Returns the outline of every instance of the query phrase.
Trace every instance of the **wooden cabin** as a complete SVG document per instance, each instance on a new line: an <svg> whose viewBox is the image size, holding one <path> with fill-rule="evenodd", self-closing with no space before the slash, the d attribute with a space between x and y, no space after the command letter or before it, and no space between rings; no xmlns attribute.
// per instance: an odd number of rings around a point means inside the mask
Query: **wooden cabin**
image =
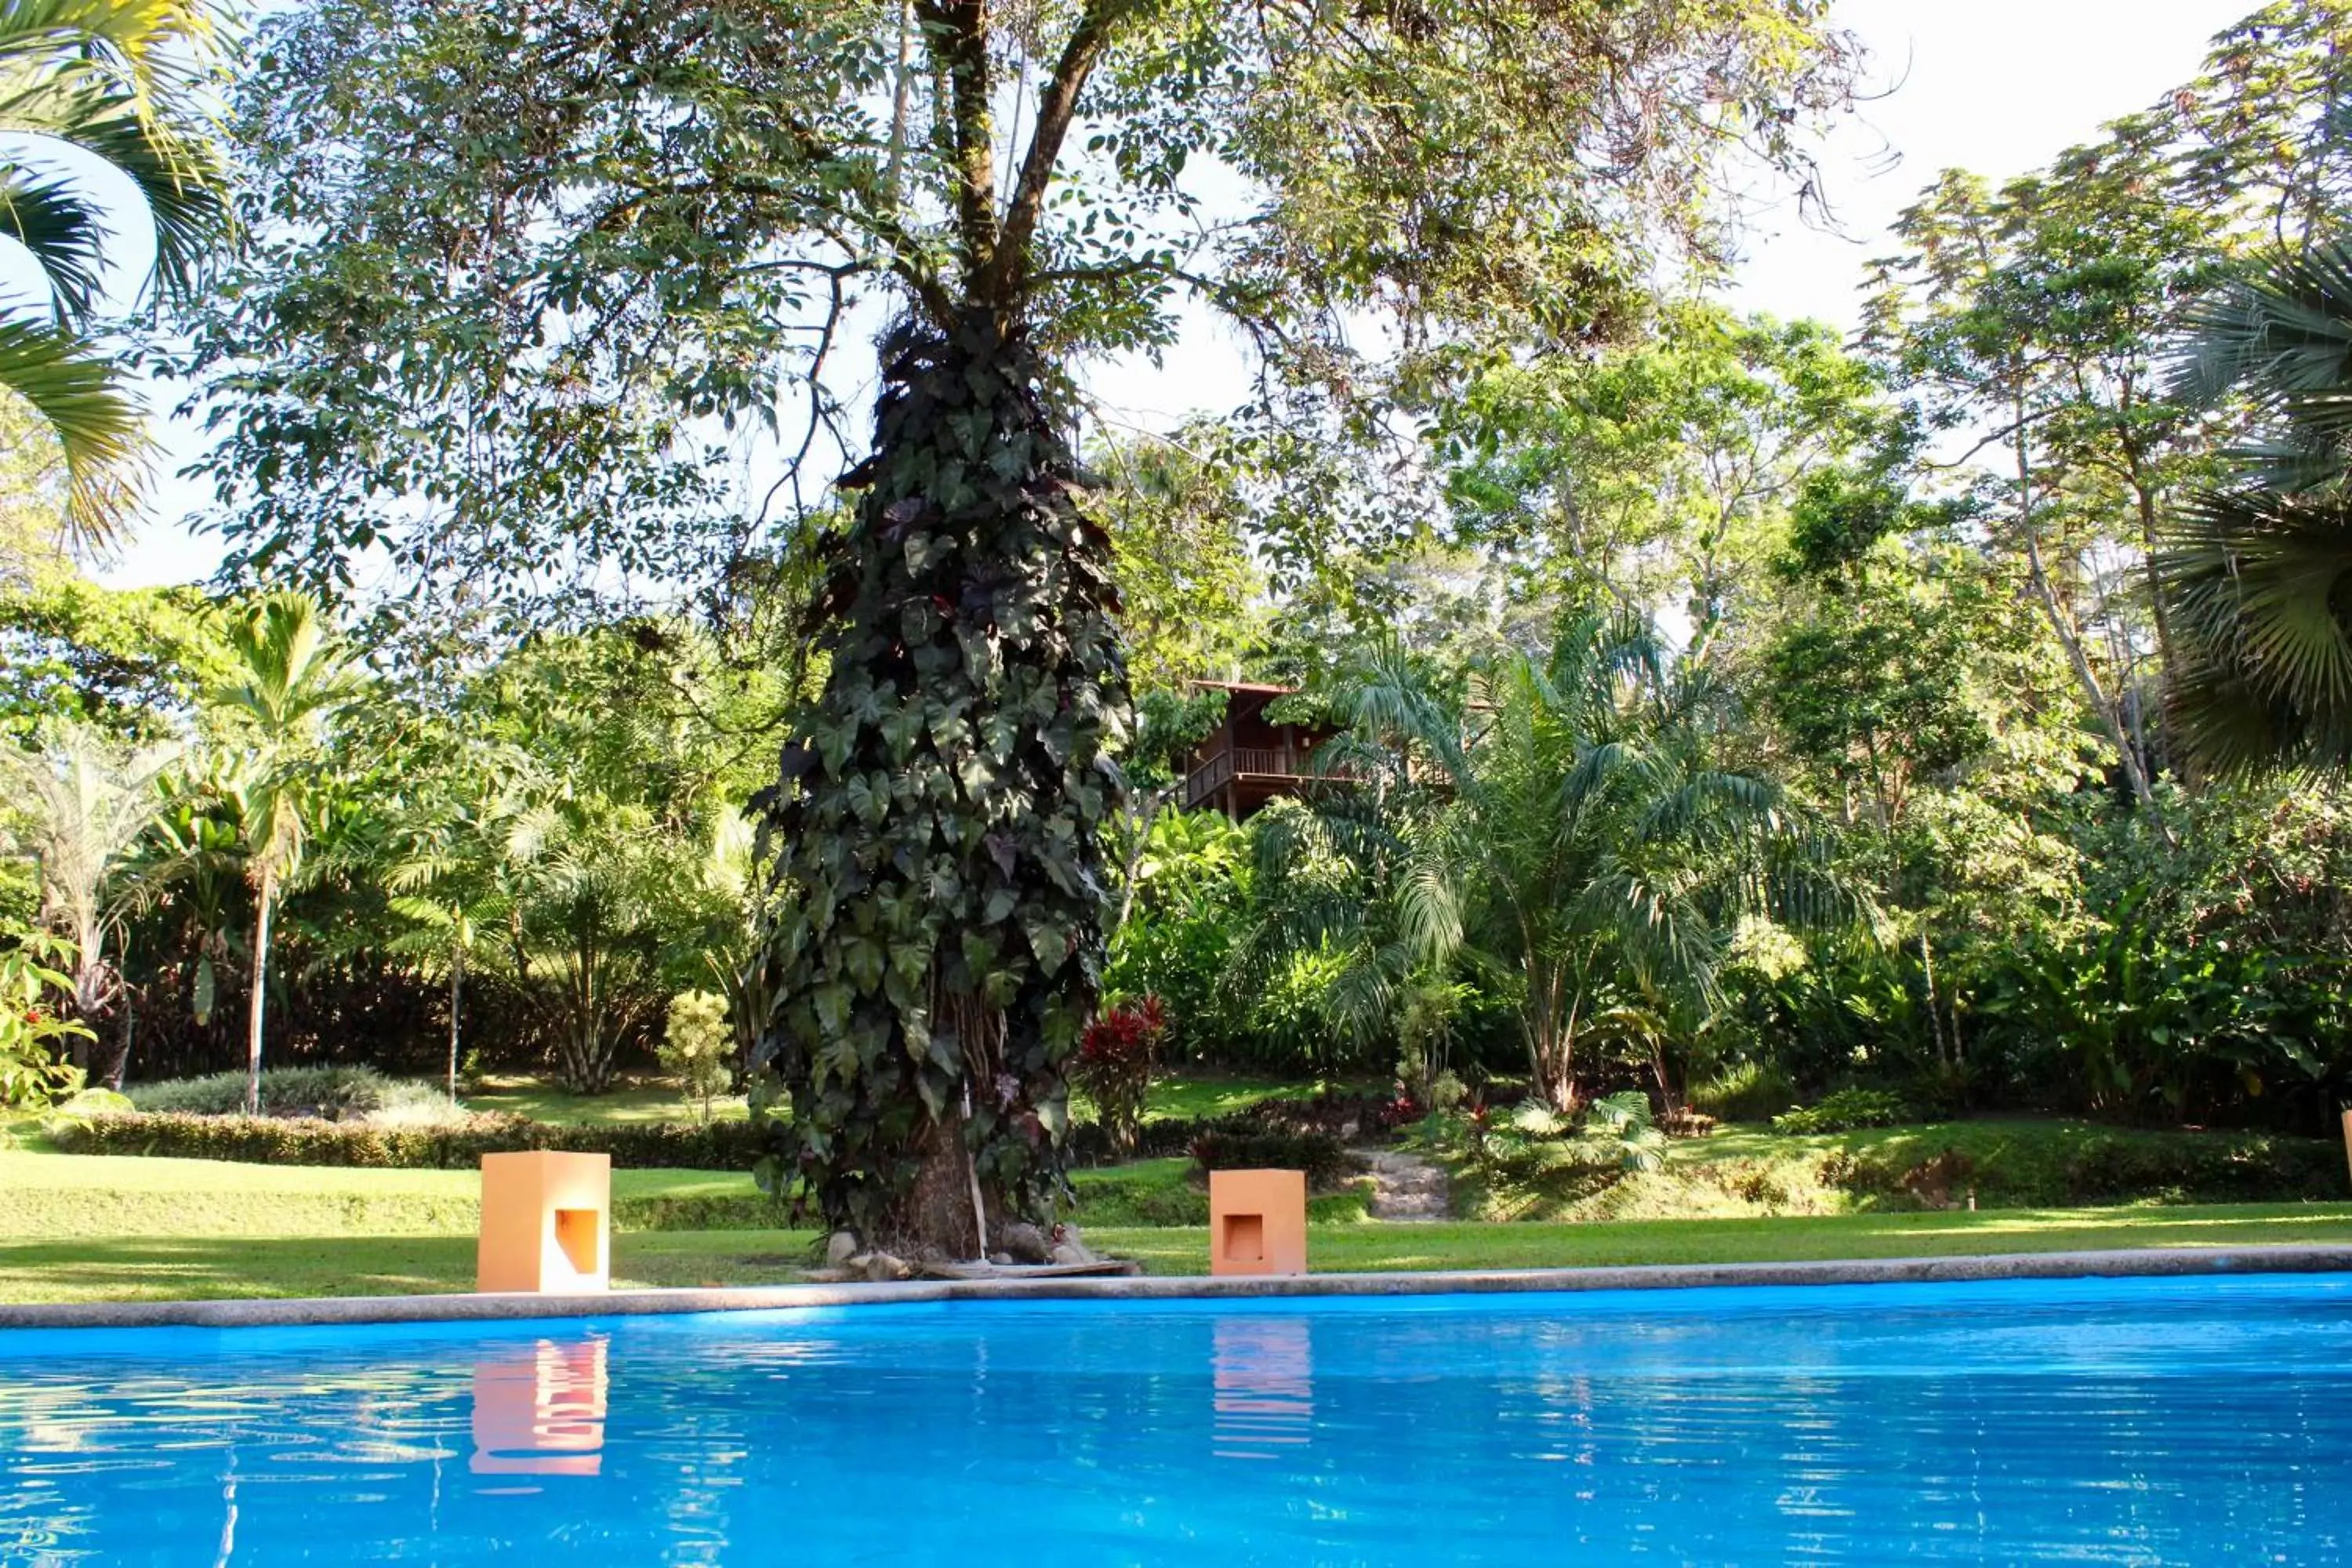
<svg viewBox="0 0 2352 1568"><path fill-rule="evenodd" d="M1202 681L1195 689L1227 692L1228 702L1222 726L1195 747L1188 758L1183 803L1187 808L1220 809L1233 821L1244 820L1277 796L1298 795L1317 777L1313 759L1316 749L1338 731L1328 726L1269 722L1265 710L1277 699L1296 694L1294 689L1265 684Z"/></svg>

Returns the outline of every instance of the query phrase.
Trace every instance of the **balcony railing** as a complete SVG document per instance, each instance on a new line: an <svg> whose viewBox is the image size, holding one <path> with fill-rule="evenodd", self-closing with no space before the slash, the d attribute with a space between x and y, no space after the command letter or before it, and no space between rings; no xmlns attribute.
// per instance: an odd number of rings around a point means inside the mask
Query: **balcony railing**
<svg viewBox="0 0 2352 1568"><path fill-rule="evenodd" d="M1316 764L1312 750L1234 747L1213 753L1187 775L1184 795L1186 807L1199 806L1237 777L1274 780L1302 780L1346 776L1346 770L1326 771Z"/></svg>

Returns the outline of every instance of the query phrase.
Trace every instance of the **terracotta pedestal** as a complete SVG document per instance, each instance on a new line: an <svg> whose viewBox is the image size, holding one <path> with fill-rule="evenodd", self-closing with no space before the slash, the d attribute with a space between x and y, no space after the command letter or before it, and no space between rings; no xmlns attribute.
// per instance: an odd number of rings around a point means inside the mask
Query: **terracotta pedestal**
<svg viewBox="0 0 2352 1568"><path fill-rule="evenodd" d="M1306 1219L1307 1178L1302 1171L1228 1170L1210 1173L1212 1275L1292 1275L1307 1273Z"/></svg>
<svg viewBox="0 0 2352 1568"><path fill-rule="evenodd" d="M478 1254L478 1289L488 1292L568 1292L604 1290L610 1284L610 1155L556 1152L528 1152L484 1155L481 1169L481 1224Z"/></svg>

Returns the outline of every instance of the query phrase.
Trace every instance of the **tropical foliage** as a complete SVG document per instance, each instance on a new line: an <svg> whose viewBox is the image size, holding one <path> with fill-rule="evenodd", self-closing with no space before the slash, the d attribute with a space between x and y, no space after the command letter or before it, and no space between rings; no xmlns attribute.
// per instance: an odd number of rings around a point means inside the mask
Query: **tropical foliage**
<svg viewBox="0 0 2352 1568"><path fill-rule="evenodd" d="M1808 130L1845 105L1857 62L1814 0L1361 4L539 5L327 0L268 8L215 93L205 14L187 3L0 0L7 129L59 133L130 173L159 236L152 323L108 318L95 197L60 164L0 162L0 222L53 280L51 308L1 322L0 657L0 911L18 1089L226 1075L263 1110L272 1068L431 1076L436 1115L476 1076L546 1071L583 1094L665 1069L702 1106L744 1087L760 1124L655 1143L765 1155L770 1187L861 1237L970 1257L1062 1193L1075 1079L1107 1127L1088 1147L1163 1135L1146 1113L1153 1060L1327 1080L1394 1078L1369 1103L1439 1111L1487 1142L1613 1173L1713 1115L1811 1125L1991 1109L2320 1130L2351 1096L2352 815L2344 388L2352 384L2352 12L2336 0L2276 0L2224 34L2195 77L2023 175L1939 174L1885 237L1858 334L1724 306L1729 186L1750 174L1806 181ZM207 587L111 590L75 557L120 510L132 432L117 347L185 387L226 570ZM1087 392L1135 374L1203 311L1237 329L1255 374L1239 405L1131 430ZM1226 816L1193 773L1256 757ZM523 1136L507 1127L413 1148L436 1161ZM314 1128L298 1141L362 1158L364 1138ZM192 1126L191 1147L276 1146Z"/></svg>
<svg viewBox="0 0 2352 1568"><path fill-rule="evenodd" d="M204 249L218 232L224 214L219 161L203 104L215 24L207 0L5 0L0 6L0 233L37 262L49 295L48 311L0 313L0 386L35 408L58 437L67 472L65 521L81 542L106 543L121 526L143 479L143 413L113 358L92 338L104 311L106 270L116 262L114 232L81 164L56 155L64 147L110 170L134 189L149 220L153 247L152 286L168 296L186 296Z"/></svg>

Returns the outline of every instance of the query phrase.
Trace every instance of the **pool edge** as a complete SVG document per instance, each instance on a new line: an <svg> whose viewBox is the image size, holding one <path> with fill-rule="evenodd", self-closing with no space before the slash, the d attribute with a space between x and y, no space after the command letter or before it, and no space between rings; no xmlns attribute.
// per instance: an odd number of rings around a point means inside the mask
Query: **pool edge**
<svg viewBox="0 0 2352 1568"><path fill-rule="evenodd" d="M2352 1272L2352 1247L2287 1246L2218 1248L2135 1249L1761 1263L1619 1266L1547 1269L1314 1274L1293 1277L1138 1277L638 1289L586 1294L468 1294L0 1305L0 1330L174 1327L229 1328L505 1321L1022 1300L1164 1300L1452 1294L1956 1282L2014 1279Z"/></svg>

